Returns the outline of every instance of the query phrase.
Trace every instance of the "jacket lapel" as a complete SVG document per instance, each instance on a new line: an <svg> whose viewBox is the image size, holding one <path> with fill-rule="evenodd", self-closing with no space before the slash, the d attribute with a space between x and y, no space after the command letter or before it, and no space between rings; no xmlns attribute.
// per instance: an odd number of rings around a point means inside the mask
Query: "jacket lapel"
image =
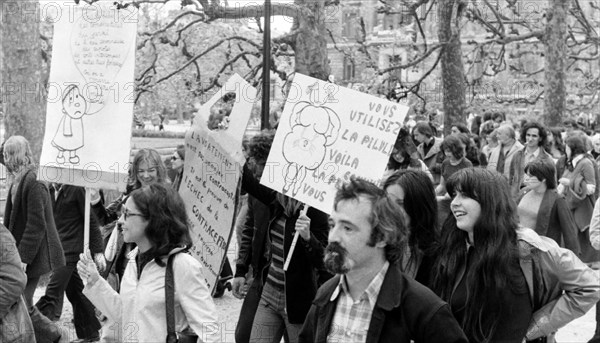
<svg viewBox="0 0 600 343"><path fill-rule="evenodd" d="M372 314L367 335L366 343L377 343L379 340L383 326L385 322L386 316L391 310L400 306L400 299L401 290L397 288L401 285L400 276L400 272L395 264L390 264L390 265L383 282Z"/></svg>
<svg viewBox="0 0 600 343"><path fill-rule="evenodd" d="M552 208L557 195L551 190L547 190L544 194L536 219L536 227L532 229L534 229L538 234L542 235L546 235L550 220Z"/></svg>

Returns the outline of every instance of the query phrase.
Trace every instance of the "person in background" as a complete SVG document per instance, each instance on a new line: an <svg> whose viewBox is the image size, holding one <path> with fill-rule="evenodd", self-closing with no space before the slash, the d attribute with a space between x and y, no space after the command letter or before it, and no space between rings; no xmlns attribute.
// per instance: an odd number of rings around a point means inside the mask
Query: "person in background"
<svg viewBox="0 0 600 343"><path fill-rule="evenodd" d="M5 339L10 339L10 342L35 342L35 336L32 330L32 324L23 302L22 295L26 285L27 277L22 268L22 264L17 249L14 238L10 232L2 225L0 225L0 259L0 331L0 340ZM26 313L17 313L21 311Z"/></svg>
<svg viewBox="0 0 600 343"><path fill-rule="evenodd" d="M72 342L94 342L99 340L99 330L101 326L96 316L94 307L82 293L83 283L76 271L76 265L79 258L79 254L83 252L84 243L85 191L84 187L62 184L54 184L50 191L53 200L54 218L66 259L66 265L53 270L44 295L37 301L36 306L40 312L53 321L58 321L61 317L63 306L63 301L65 292L73 310L73 321L78 339ZM107 267L104 259L102 238L95 215L90 212L90 248L93 254L94 260L101 272Z"/></svg>
<svg viewBox="0 0 600 343"><path fill-rule="evenodd" d="M561 130L558 128L550 128L547 133L547 143L545 147L546 152L550 154L553 158L555 162L562 157L565 156L565 147L563 142Z"/></svg>
<svg viewBox="0 0 600 343"><path fill-rule="evenodd" d="M383 180L393 173L397 170L419 170L425 172L431 179L433 182L433 176L424 162L420 159L415 145L407 129L401 128L388 162L387 169L384 175Z"/></svg>
<svg viewBox="0 0 600 343"><path fill-rule="evenodd" d="M452 196L452 214L444 224L440 249L434 269L434 290L448 301L456 318L462 326L471 342L510 342L521 343L523 339L532 340L553 335L558 329L587 312L600 298L600 280L595 272L582 263L572 251L561 248L551 239L537 235L533 230L519 227L514 202L510 194L507 180L496 172L477 168L468 168L457 172L447 182L448 191Z"/></svg>
<svg viewBox="0 0 600 343"><path fill-rule="evenodd" d="M472 167L472 163L465 157L465 148L460 138L454 135L450 135L444 139L442 146L442 151L444 151L446 158L442 163L440 184L435 188L438 202L438 222L443 223L450 211L450 199L447 192L446 185L446 181L456 172L462 169Z"/></svg>
<svg viewBox="0 0 600 343"><path fill-rule="evenodd" d="M451 134L453 135L457 135L461 133L468 134L466 135L470 134L470 132L467 126L463 124L457 123L455 124L453 124L451 128Z"/></svg>
<svg viewBox="0 0 600 343"><path fill-rule="evenodd" d="M595 202L594 210L590 224L589 235L590 242L592 246L595 250L600 251L600 198ZM596 304L596 328L594 336L587 343L600 343L600 302Z"/></svg>
<svg viewBox="0 0 600 343"><path fill-rule="evenodd" d="M6 201L4 216L4 225L13 235L22 264L22 268L27 276L27 283L23 295L32 320L38 342L57 341L61 335L59 329L46 317L39 312L33 303L33 296L41 276L65 265L64 253L54 221L51 201L47 185L37 180L36 169L29 143L23 136L10 136L3 146L1 163L5 165L9 174L9 189Z"/></svg>
<svg viewBox="0 0 600 343"><path fill-rule="evenodd" d="M499 145L497 137L497 132L498 131L494 130L487 135L485 139L486 144L481 148L481 153L485 156L487 164L488 162L489 164L489 159L491 155L491 151Z"/></svg>
<svg viewBox="0 0 600 343"><path fill-rule="evenodd" d="M183 174L183 170L185 158L185 145L178 145L176 149L173 153L171 157L171 167L175 172L175 176L172 180L172 185L174 189L178 191L180 187L182 179Z"/></svg>
<svg viewBox="0 0 600 343"><path fill-rule="evenodd" d="M259 249L251 251L260 258L266 254L267 260L258 271L259 281L263 285L250 337L250 342L279 342L286 332L289 342L298 342L298 335L316 293L318 285L329 276L324 273L323 254L328 232L328 218L326 214L312 207L304 215L301 211L303 204L280 193L274 191L260 184L248 166L244 165L242 180L242 189L268 207L269 211L261 214L261 223L254 222L254 228L259 232L255 234L265 237ZM297 231L299 236L288 268L284 271L284 262L288 257L293 238Z"/></svg>
<svg viewBox="0 0 600 343"><path fill-rule="evenodd" d="M544 126L536 122L526 122L522 128L520 136L521 142L524 142L525 146L521 149L517 151L511 161L509 176L509 183L514 199L518 198L520 190L523 184L524 172L525 167L529 162L540 160L549 162L553 164L552 158L543 148L546 144L547 136L547 132Z"/></svg>
<svg viewBox="0 0 600 343"><path fill-rule="evenodd" d="M399 265L404 273L424 285L429 286L432 268L435 258L434 253L438 250L439 238L437 203L433 183L424 172L408 170L399 170L386 179L383 188L389 195L406 213L406 224L409 230L407 248L399 261Z"/></svg>
<svg viewBox="0 0 600 343"><path fill-rule="evenodd" d="M175 330L181 333L191 328L198 337L200 342L221 342L221 336L216 317L216 309L201 271L203 267L187 250L192 246L187 215L182 197L169 186L161 183L153 183L134 190L123 205L119 222L123 229L123 240L128 243L135 243L136 247L128 256L127 266L121 284L120 294L113 290L106 280L101 278L88 250L81 255L77 267L78 273L85 281L84 295L113 323L118 324L111 329L117 331L117 341L157 342L164 341L167 336L167 320L165 296L165 280L167 258L173 258L174 300L174 313Z"/></svg>
<svg viewBox="0 0 600 343"><path fill-rule="evenodd" d="M488 160L488 164L487 169L496 171L504 175L509 181L510 177L510 169L512 160L519 150L523 149L523 145L517 141L515 132L512 126L508 125L503 125L497 129L497 135L499 146L493 149Z"/></svg>
<svg viewBox="0 0 600 343"><path fill-rule="evenodd" d="M329 233L325 262L327 269L336 276L324 284L319 290L300 333L299 343L349 342L446 343L467 342L466 337L453 317L447 304L438 298L432 291L401 272L397 261L405 254L406 240L408 236L404 212L394 199L373 183L351 177L349 182L341 186L336 193L331 218L333 225Z"/></svg>
<svg viewBox="0 0 600 343"><path fill-rule="evenodd" d="M590 153L597 162L599 161L600 157L600 133L596 133L595 135L591 137L592 145L593 145L593 149L590 150Z"/></svg>
<svg viewBox="0 0 600 343"><path fill-rule="evenodd" d="M441 175L441 164L444 159L444 153L441 149L442 139L435 137L432 128L428 122L421 121L416 124L413 130L414 139L419 143L417 150L421 160L426 164L433 176L435 185L439 184Z"/></svg>
<svg viewBox="0 0 600 343"><path fill-rule="evenodd" d="M581 258L584 262L594 262L598 260L598 255L590 246L588 230L593 213L594 203L594 194L596 190L596 170L593 163L593 158L588 157L586 145L583 138L574 131L566 139L566 160L562 177L558 180L559 184L557 188L557 192L565 197L568 205L572 212L575 224L578 230L579 243L582 251Z"/></svg>
<svg viewBox="0 0 600 343"><path fill-rule="evenodd" d="M245 215L240 239L238 240L239 248L235 271L235 276L232 282L232 294L239 299L244 299L240 312L235 334L235 342L240 343L245 343L249 342L255 315L261 296L263 285L261 272L268 263L265 253L268 231L265 227L269 224L269 207L248 194L247 204L248 208ZM247 160L248 168L257 180L261 178L274 137L275 132L265 130L251 138L247 145ZM252 273L248 276L250 269Z"/></svg>
<svg viewBox="0 0 600 343"><path fill-rule="evenodd" d="M578 256L580 252L579 243L577 237L577 229L571 212L565 200L556 193L556 173L554 165L551 160L534 160L526 165L525 170L524 182L525 186L518 202L517 212L519 216L519 224L524 227L534 229L539 235L551 238L561 246L573 251Z"/></svg>

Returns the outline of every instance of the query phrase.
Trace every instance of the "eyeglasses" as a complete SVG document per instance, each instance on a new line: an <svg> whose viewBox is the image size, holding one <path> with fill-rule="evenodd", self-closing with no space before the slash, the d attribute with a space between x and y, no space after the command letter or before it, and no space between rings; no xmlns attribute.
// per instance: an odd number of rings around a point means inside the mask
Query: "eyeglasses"
<svg viewBox="0 0 600 343"><path fill-rule="evenodd" d="M124 207L122 213L124 217L124 220L127 220L128 217L134 216L138 216L143 218L147 217L145 215L138 213L133 213L129 211L130 210Z"/></svg>

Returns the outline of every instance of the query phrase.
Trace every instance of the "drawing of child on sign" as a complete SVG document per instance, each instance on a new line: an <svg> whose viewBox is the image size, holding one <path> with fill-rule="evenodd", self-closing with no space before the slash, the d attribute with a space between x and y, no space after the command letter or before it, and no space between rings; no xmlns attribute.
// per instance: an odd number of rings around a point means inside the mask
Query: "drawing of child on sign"
<svg viewBox="0 0 600 343"><path fill-rule="evenodd" d="M308 170L314 170L320 167L326 155L327 147L333 144L337 139L341 124L337 113L324 105L333 99L333 91L329 89L323 102L318 102L318 82L308 87L309 101L302 101L297 103L292 110L290 120L291 132L285 136L283 144L283 155L287 163L284 170L285 176L283 193L287 193L291 189L294 196L298 193L300 187L306 176Z"/></svg>
<svg viewBox="0 0 600 343"><path fill-rule="evenodd" d="M57 163L62 164L70 163L73 164L78 164L80 159L76 151L84 146L84 129L82 117L87 113L87 109L88 103L81 93L77 85L69 85L63 93L62 100L62 110L63 114L59 123L55 134L52 141L52 145L58 149L58 154L56 159ZM65 157L65 152L68 152L68 161Z"/></svg>

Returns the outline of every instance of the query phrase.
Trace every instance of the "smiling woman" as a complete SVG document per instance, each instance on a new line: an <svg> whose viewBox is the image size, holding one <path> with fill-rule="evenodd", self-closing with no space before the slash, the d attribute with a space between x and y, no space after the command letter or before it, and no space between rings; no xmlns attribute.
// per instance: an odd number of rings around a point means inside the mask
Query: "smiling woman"
<svg viewBox="0 0 600 343"><path fill-rule="evenodd" d="M452 198L451 207L452 213L444 223L441 244L434 267L433 289L450 304L453 314L461 324L470 342L520 342L539 338L550 334L590 309L600 296L598 277L569 250L560 248L553 240L538 236L534 231L519 227L515 208L506 179L500 173L478 168L468 168L456 172L447 182L448 191ZM574 294L585 294L583 299ZM537 289L542 283L545 289ZM521 264L520 258L527 262Z"/></svg>

